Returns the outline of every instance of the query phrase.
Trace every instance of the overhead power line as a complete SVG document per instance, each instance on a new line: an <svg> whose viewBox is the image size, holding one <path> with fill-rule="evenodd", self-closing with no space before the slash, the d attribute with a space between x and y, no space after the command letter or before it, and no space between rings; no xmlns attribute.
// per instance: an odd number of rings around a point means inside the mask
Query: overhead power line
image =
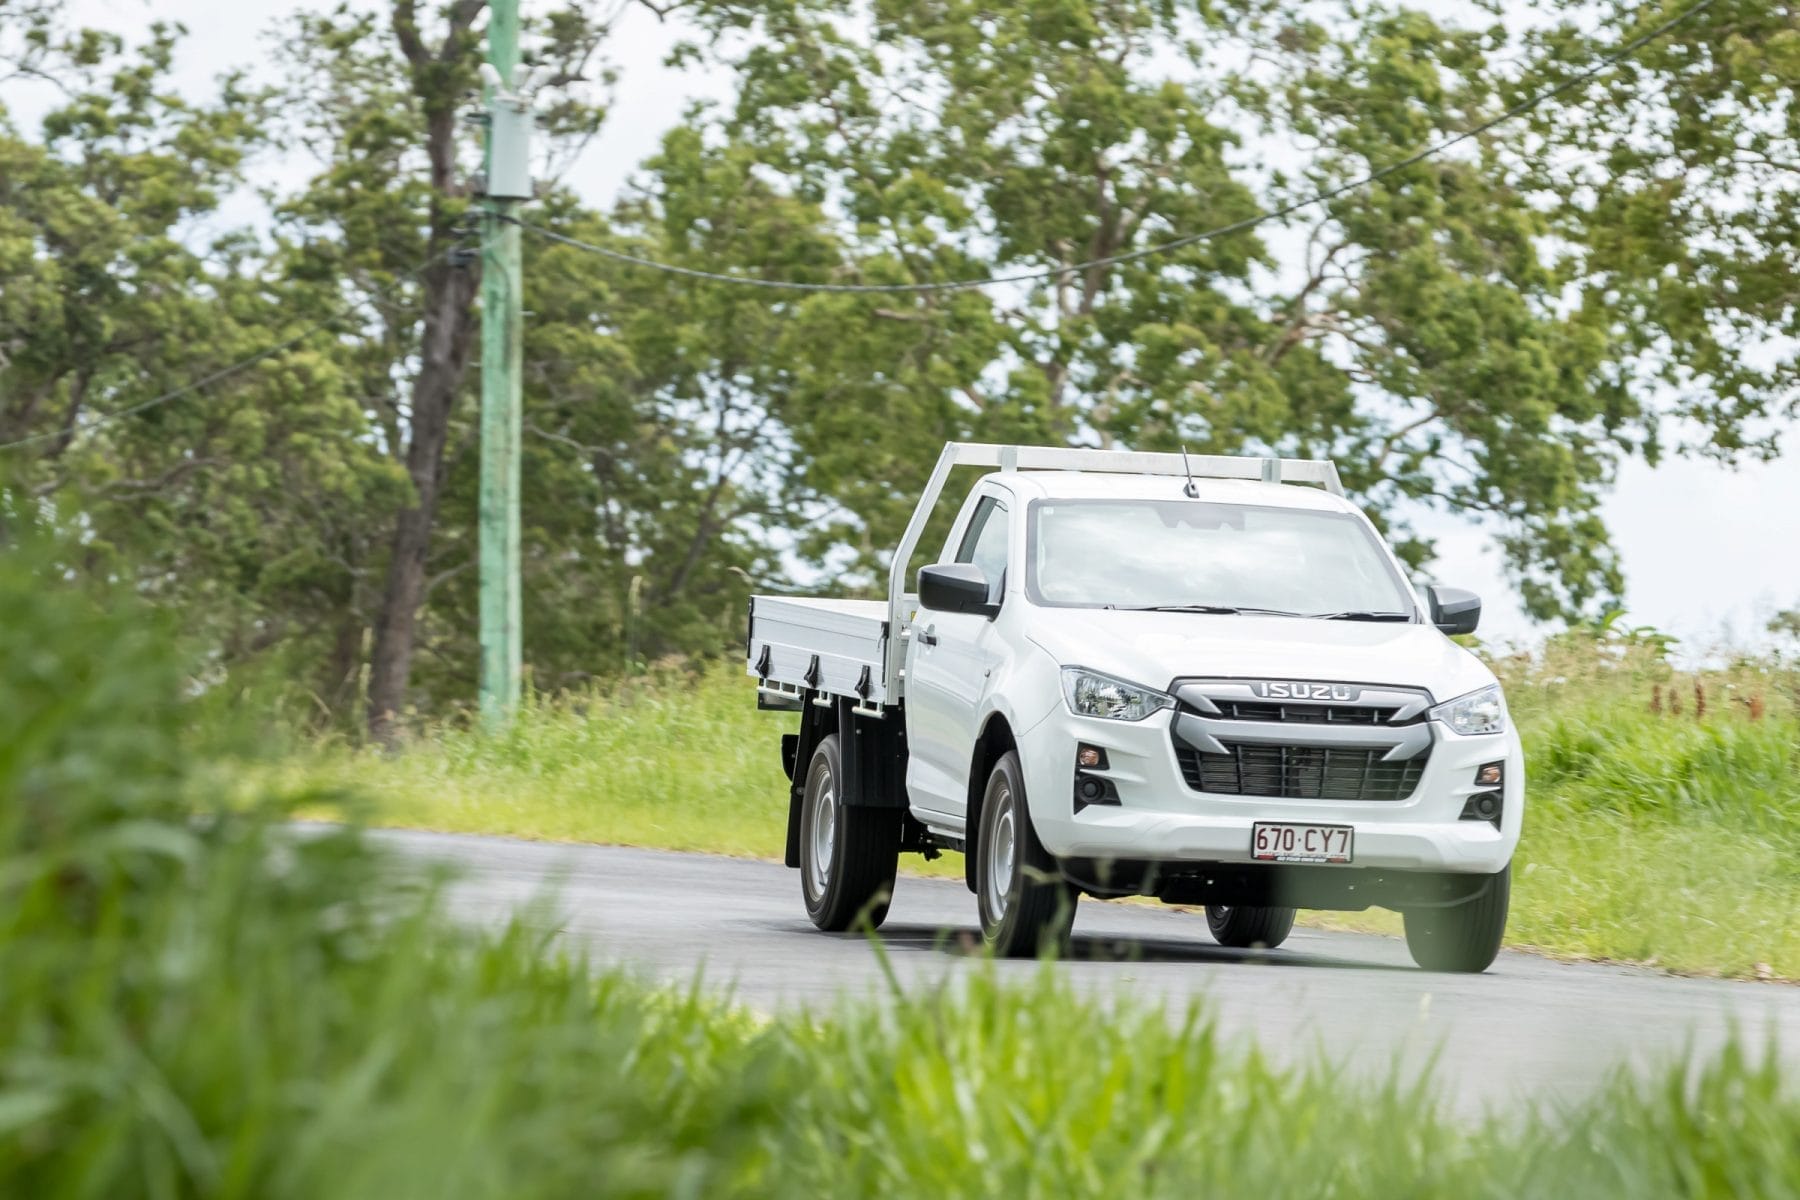
<svg viewBox="0 0 1800 1200"><path fill-rule="evenodd" d="M1715 0L1703 0L1629 41L1558 84L1542 89L1473 127L1362 176L1296 201L1232 222L1142 248L1072 264L962 280L892 284L820 283L764 278L681 266L602 246L520 220L517 224L537 237L624 263L687 278L751 287L798 292L878 294L956 292L998 285L1041 281L1134 262L1235 233L1308 209L1362 188L1433 157L1482 134L1595 77L1714 5Z"/></svg>
<svg viewBox="0 0 1800 1200"><path fill-rule="evenodd" d="M285 339L267 346L251 355L166 392L114 411L103 413L69 430L51 430L0 443L0 453L65 437L74 439L99 428L203 390L295 346L347 316L368 301L363 297L347 302L325 317ZM432 263L427 262L399 276L398 280L410 280L422 274Z"/></svg>

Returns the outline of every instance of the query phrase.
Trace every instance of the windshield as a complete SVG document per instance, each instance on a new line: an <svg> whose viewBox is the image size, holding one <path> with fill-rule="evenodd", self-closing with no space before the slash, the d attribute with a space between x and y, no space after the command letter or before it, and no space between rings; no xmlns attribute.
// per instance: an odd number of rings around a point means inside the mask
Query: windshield
<svg viewBox="0 0 1800 1200"><path fill-rule="evenodd" d="M1413 614L1414 607L1388 557L1363 523L1347 513L1179 500L1072 500L1038 502L1031 509L1028 585L1034 602L1055 606L1259 610L1308 615Z"/></svg>

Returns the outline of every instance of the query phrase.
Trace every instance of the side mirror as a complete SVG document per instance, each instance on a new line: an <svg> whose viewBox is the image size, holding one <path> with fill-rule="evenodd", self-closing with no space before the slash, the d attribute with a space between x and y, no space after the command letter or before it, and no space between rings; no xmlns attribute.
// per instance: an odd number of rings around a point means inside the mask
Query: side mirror
<svg viewBox="0 0 1800 1200"><path fill-rule="evenodd" d="M969 563L949 563L923 566L918 573L919 599L922 608L943 612L976 613L990 618L999 612L999 605L989 602L990 583L981 568Z"/></svg>
<svg viewBox="0 0 1800 1200"><path fill-rule="evenodd" d="M1433 585L1426 589L1431 621L1439 630L1448 635L1472 634L1478 626L1482 607L1480 598L1474 593L1463 589Z"/></svg>

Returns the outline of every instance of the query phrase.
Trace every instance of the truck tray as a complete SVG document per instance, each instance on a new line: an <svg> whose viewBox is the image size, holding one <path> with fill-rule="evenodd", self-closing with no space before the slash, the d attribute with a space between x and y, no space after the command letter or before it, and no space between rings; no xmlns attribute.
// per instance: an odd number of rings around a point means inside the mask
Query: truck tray
<svg viewBox="0 0 1800 1200"><path fill-rule="evenodd" d="M766 687L791 692L807 690L854 698L872 706L887 702L889 691L886 670L890 608L886 601L756 595L751 598L748 643L748 671Z"/></svg>

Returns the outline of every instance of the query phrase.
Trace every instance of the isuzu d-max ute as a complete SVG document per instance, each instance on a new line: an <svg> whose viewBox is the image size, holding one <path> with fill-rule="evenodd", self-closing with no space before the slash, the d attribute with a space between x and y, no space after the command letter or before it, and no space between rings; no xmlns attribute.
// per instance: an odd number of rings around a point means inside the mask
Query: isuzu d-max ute
<svg viewBox="0 0 1800 1200"><path fill-rule="evenodd" d="M1413 585L1370 521L1345 498L1331 462L951 443L945 449L892 560L888 601L754 596L747 654L761 706L799 712L799 729L780 740L790 787L786 864L799 869L807 913L822 930L878 925L886 914L900 852L962 851L985 942L1001 955L1053 953L1067 941L1078 896L1144 895L1204 907L1212 936L1229 947L1279 946L1300 909L1398 909L1413 958L1426 969L1481 972L1496 958L1508 911L1511 860L1520 835L1525 781L1521 747L1493 673L1449 636L1474 631L1481 603L1466 591ZM967 494L936 563L919 568L916 593L905 590L909 562L955 465L994 467Z"/></svg>

